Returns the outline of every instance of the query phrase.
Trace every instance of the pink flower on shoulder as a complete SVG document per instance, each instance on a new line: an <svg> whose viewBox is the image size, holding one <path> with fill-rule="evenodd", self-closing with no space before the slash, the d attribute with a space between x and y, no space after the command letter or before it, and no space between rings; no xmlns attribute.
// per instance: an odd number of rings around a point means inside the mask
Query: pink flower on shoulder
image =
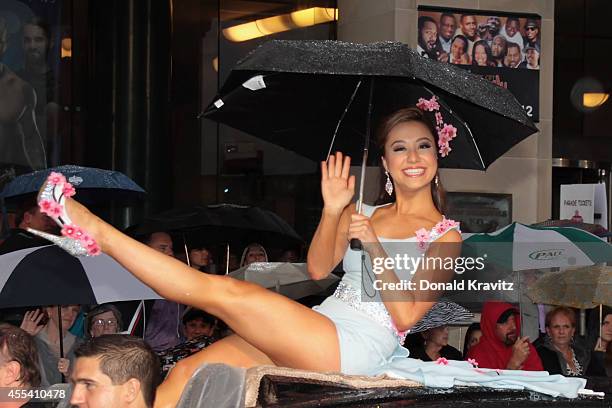
<svg viewBox="0 0 612 408"><path fill-rule="evenodd" d="M478 367L478 364L476 360L472 358L468 358L467 360L472 366L477 367Z"/></svg>
<svg viewBox="0 0 612 408"><path fill-rule="evenodd" d="M401 331L399 330L392 319L391 320L391 324L394 330L399 336L404 337L406 336L409 331L410 330Z"/></svg>
<svg viewBox="0 0 612 408"><path fill-rule="evenodd" d="M443 234L448 228L448 227L444 222L444 218L443 221L438 222L433 228L435 232L439 235L439 234Z"/></svg>
<svg viewBox="0 0 612 408"><path fill-rule="evenodd" d="M442 357L441 357L436 360L436 364L441 365L445 365L445 366L449 364L448 360L446 358Z"/></svg>
<svg viewBox="0 0 612 408"><path fill-rule="evenodd" d="M430 240L430 232L424 228L421 228L415 232L417 241L420 242L426 242Z"/></svg>
<svg viewBox="0 0 612 408"><path fill-rule="evenodd" d="M75 195L76 193L76 191L72 185L72 184L67 182L67 183L64 184L62 192L67 197L71 197Z"/></svg>
<svg viewBox="0 0 612 408"><path fill-rule="evenodd" d="M57 185L62 183L66 183L66 179L63 174L56 172L51 172L48 177L48 182L54 185Z"/></svg>
<svg viewBox="0 0 612 408"><path fill-rule="evenodd" d="M431 238L430 234L431 233L424 228L421 228L415 232L418 245L419 249L423 250L426 248L427 242L429 242Z"/></svg>

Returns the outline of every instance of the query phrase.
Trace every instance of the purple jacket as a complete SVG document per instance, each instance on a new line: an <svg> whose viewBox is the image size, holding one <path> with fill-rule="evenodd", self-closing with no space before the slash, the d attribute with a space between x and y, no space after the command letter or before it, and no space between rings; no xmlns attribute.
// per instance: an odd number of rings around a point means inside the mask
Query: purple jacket
<svg viewBox="0 0 612 408"><path fill-rule="evenodd" d="M183 335L181 325L181 318L186 306L167 300L155 300L149 317L147 316L145 336L145 341L151 346L154 351L161 351L179 344L182 340Z"/></svg>

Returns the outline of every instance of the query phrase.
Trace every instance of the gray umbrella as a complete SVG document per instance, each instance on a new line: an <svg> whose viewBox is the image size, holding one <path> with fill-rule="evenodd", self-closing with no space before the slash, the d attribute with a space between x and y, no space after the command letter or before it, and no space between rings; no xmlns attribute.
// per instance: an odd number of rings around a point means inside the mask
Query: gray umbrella
<svg viewBox="0 0 612 408"><path fill-rule="evenodd" d="M306 269L306 264L300 263L262 262L257 262L228 273L231 277L242 280L255 283L266 288L276 291L292 299L299 299L307 296L319 294L332 285L341 279L332 273L327 278L320 280L312 280Z"/></svg>

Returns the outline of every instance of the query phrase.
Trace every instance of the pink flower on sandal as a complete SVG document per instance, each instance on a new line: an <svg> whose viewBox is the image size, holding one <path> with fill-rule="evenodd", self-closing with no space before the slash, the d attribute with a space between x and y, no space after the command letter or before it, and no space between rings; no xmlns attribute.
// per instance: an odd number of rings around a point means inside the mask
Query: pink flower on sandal
<svg viewBox="0 0 612 408"><path fill-rule="evenodd" d="M76 190L74 188L71 183L66 182L63 187L62 191L65 196L67 197L71 197L75 195L76 194Z"/></svg>
<svg viewBox="0 0 612 408"><path fill-rule="evenodd" d="M60 217L63 213L63 206L58 203L50 201L47 209L44 212L41 208L41 212L43 212L49 216L55 218Z"/></svg>
<svg viewBox="0 0 612 408"><path fill-rule="evenodd" d="M76 238L76 233L78 229L79 228L72 225L65 225L62 227L61 234L64 236L72 238Z"/></svg>
<svg viewBox="0 0 612 408"><path fill-rule="evenodd" d="M39 203L40 212L41 212L48 215L51 208L54 203L50 200L41 200Z"/></svg>
<svg viewBox="0 0 612 408"><path fill-rule="evenodd" d="M55 172L51 172L48 177L48 181L53 185L57 185L62 183L66 183L66 179L64 175L60 173Z"/></svg>

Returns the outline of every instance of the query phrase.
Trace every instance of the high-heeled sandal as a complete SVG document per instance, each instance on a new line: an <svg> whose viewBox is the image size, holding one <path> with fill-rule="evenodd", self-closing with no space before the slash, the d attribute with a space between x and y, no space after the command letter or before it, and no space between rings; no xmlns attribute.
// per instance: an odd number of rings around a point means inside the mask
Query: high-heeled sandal
<svg viewBox="0 0 612 408"><path fill-rule="evenodd" d="M65 202L66 198L74 196L76 192L74 188L61 173L52 172L48 177L38 196L37 200L40 212L46 214L56 222L61 228L61 232L62 236L58 236L34 229L28 227L28 231L33 234L48 240L66 251L73 256L95 256L101 253L100 247L95 240L81 228L72 223L66 211Z"/></svg>

